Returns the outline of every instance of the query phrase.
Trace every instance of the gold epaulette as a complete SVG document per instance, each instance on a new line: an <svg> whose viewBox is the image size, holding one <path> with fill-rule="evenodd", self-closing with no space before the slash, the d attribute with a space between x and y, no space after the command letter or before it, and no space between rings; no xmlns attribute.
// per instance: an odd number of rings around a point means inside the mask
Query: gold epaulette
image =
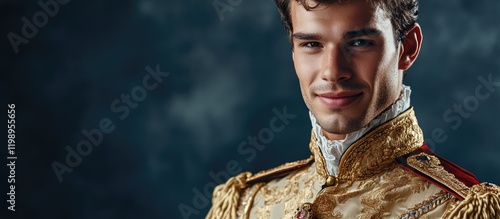
<svg viewBox="0 0 500 219"><path fill-rule="evenodd" d="M481 182L472 173L445 159L437 155L424 144L424 145L414 151L400 157L396 158L396 160L403 168L448 192L460 200L464 199L468 193L470 187Z"/></svg>
<svg viewBox="0 0 500 219"><path fill-rule="evenodd" d="M274 179L283 177L294 171L299 170L312 164L314 160L313 155L310 158L299 161L287 163L271 169L259 172L253 175L249 172L244 172L231 178L225 183L217 186L214 190L212 200L212 206L205 219L214 219L237 218L237 211L241 195L245 189L254 184L262 182L268 182Z"/></svg>
<svg viewBox="0 0 500 219"><path fill-rule="evenodd" d="M480 183L474 175L447 160L436 155L425 146L409 154L397 158L397 162L406 169L420 177L432 183L456 197L458 201L448 210L444 213L443 218L449 219L454 218L494 219L500 219L500 187L490 183Z"/></svg>
<svg viewBox="0 0 500 219"><path fill-rule="evenodd" d="M423 153L416 154L409 156L406 160L407 165L411 168L412 172L416 174L446 191L453 195L457 198L461 200L465 197L469 189L469 187L457 178L458 173L452 173L448 170L444 168L442 164L440 159L436 156L432 155L422 152Z"/></svg>
<svg viewBox="0 0 500 219"><path fill-rule="evenodd" d="M464 200L457 203L449 210L442 217L446 219L457 218L463 218L486 219L500 219L500 187L496 185L489 183L483 183L472 186L469 190L468 193Z"/></svg>
<svg viewBox="0 0 500 219"><path fill-rule="evenodd" d="M262 182L268 182L274 179L283 177L294 171L298 170L310 165L314 161L314 157L312 155L307 159L306 159L298 161L286 163L274 168L267 170L261 171L248 178L248 183L252 184Z"/></svg>

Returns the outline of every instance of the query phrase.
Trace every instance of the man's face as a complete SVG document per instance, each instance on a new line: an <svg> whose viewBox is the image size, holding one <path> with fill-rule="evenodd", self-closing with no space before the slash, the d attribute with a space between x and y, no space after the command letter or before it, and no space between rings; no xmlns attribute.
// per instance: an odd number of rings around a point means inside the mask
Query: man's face
<svg viewBox="0 0 500 219"><path fill-rule="evenodd" d="M345 138L345 134L358 130L366 125L373 119L397 100L401 92L402 70L398 70L399 48L395 42L393 30L390 19L380 6L376 6L364 0L352 0L348 3L343 5L337 4L323 5L310 11L292 0L291 13L293 28L292 38L293 42L293 57L295 69L299 79L302 95L307 106L316 118L326 137L332 140Z"/></svg>

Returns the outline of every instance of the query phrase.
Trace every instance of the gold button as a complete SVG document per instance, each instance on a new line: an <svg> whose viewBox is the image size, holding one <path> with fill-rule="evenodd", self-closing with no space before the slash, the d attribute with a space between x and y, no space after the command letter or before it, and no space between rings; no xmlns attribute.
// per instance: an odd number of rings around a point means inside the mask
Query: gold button
<svg viewBox="0 0 500 219"><path fill-rule="evenodd" d="M327 177L326 181L326 185L327 187L334 186L337 184L337 178L335 176L331 176L331 175Z"/></svg>

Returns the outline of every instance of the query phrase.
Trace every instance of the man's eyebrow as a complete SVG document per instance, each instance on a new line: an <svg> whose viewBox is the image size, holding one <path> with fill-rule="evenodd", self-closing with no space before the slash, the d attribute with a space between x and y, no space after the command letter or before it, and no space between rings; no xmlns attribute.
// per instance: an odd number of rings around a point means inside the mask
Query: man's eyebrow
<svg viewBox="0 0 500 219"><path fill-rule="evenodd" d="M350 39L365 36L377 36L382 34L383 33L379 30L374 28L362 28L362 29L351 31L348 32L344 34L344 38L346 39Z"/></svg>
<svg viewBox="0 0 500 219"><path fill-rule="evenodd" d="M302 40L319 40L323 38L321 36L317 34L313 34L305 33L297 32L299 33L294 33L292 36L293 39Z"/></svg>
<svg viewBox="0 0 500 219"><path fill-rule="evenodd" d="M346 32L343 37L345 39L350 39L365 36L377 36L382 34L382 33L379 29L371 28L363 28L357 30ZM304 41L311 40L321 40L322 38L320 35L311 33L305 33L300 32L292 34L292 38L298 40L306 40Z"/></svg>

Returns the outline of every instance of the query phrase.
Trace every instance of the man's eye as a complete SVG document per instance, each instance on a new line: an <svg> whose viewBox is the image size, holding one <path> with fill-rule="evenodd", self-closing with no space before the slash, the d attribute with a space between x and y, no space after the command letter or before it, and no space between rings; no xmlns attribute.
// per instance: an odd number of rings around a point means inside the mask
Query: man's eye
<svg viewBox="0 0 500 219"><path fill-rule="evenodd" d="M321 47L321 44L318 42L307 42L302 44L301 43L301 47L312 48Z"/></svg>
<svg viewBox="0 0 500 219"><path fill-rule="evenodd" d="M370 46L374 44L372 41L368 40L358 39L360 40L355 40L350 42L349 45L349 46L358 47L366 47Z"/></svg>

